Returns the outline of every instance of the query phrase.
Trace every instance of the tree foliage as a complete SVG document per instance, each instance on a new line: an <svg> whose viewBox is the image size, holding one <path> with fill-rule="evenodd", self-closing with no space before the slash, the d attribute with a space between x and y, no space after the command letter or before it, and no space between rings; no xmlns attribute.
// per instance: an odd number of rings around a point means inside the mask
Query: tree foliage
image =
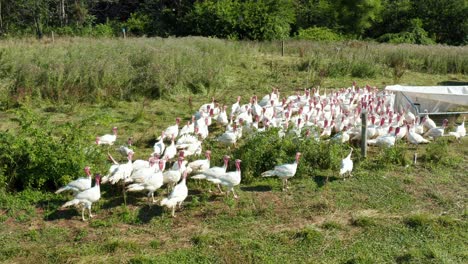
<svg viewBox="0 0 468 264"><path fill-rule="evenodd" d="M392 40L399 39L404 42L427 43L423 41L413 40L415 26L413 21L421 21L419 28L427 32L427 40L454 45L462 45L467 42L468 30L468 23L467 19L468 7L466 0L248 0L132 0L128 1L106 0L0 0L0 36L36 35L41 37L53 31L63 35L120 35L124 27L130 35L141 36L177 36L198 35L237 39L265 40L282 39L297 35L300 30L311 28L327 28L350 38L375 38Z"/></svg>

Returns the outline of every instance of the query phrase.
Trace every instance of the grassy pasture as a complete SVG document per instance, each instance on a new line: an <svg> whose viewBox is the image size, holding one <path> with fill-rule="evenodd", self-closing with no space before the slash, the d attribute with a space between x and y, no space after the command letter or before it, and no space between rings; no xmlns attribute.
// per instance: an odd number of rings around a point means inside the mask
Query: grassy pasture
<svg viewBox="0 0 468 264"><path fill-rule="evenodd" d="M238 187L240 200L207 193L207 184L192 181L188 182L190 192L183 209L177 212L174 219L158 205L148 204L144 194L128 194L126 207L116 186L103 186L101 199L93 208L98 216L88 222L80 222L79 210L59 208L71 195L29 190L18 192L0 191L0 262L11 263L312 263L468 263L467 245L468 142L466 138L459 143L452 139L417 147L402 145L387 151L371 148L369 158L364 161L356 154L354 177L345 181L337 177L337 170L309 167L291 181L291 191L283 193L279 179L255 179ZM16 110L29 109L38 117L37 125L46 124L41 118L49 119L47 126L52 129L67 122L82 130L83 142L92 143L96 134L109 133L112 126L119 126L118 146L131 136L135 139L136 159L145 159L161 130L174 122L175 117L180 116L186 121L195 110L213 96L221 103L231 104L236 96L263 95L278 86L284 95L318 84L325 89L348 86L353 80L381 87L394 82L417 85L433 85L446 82L466 82L467 48L400 46L354 43L320 44L300 42L287 42L285 57L281 56L278 43L244 43L198 38L178 39L132 39L124 40L66 39L51 43L40 43L30 40L0 42L0 83L2 108L0 132L19 130ZM109 165L106 161L92 165L94 171L105 173ZM340 160L349 147L338 148L333 160ZM402 63L391 64L386 61L402 52ZM416 150L421 158L415 166L409 161ZM418 68L412 64L419 60L427 62L426 66ZM335 74L336 60L346 65ZM216 144L206 143L203 149L216 148ZM216 165L223 152L216 149ZM71 177L82 175L79 167ZM352 71L362 63L368 66ZM219 133L221 128L216 128L211 132ZM115 148L108 148L116 156ZM408 166L400 164L404 158Z"/></svg>

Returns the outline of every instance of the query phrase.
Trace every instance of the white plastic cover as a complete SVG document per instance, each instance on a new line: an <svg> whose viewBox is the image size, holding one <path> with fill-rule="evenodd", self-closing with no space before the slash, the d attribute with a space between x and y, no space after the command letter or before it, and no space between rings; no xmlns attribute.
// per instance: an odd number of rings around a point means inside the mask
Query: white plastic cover
<svg viewBox="0 0 468 264"><path fill-rule="evenodd" d="M458 105L468 106L468 86L408 86L395 85L391 86L387 86L385 90L395 92L395 107L399 110L407 109L408 105L413 104L415 108L422 112L427 109L428 113L446 112L451 108Z"/></svg>

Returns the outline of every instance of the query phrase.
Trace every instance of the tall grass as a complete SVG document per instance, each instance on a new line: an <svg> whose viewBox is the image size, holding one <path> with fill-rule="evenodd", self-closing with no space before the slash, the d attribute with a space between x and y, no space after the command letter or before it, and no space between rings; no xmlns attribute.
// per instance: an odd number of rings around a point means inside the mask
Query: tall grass
<svg viewBox="0 0 468 264"><path fill-rule="evenodd" d="M182 39L141 38L137 39L95 39L79 38L63 39L54 43L47 43L24 40L0 42L0 88L3 94L8 94L10 101L16 102L29 98L49 99L55 101L88 101L112 99L130 100L136 97L158 98L182 92L208 92L212 89L224 88L224 68L237 57L240 48L236 43L215 39L206 39L191 37Z"/></svg>
<svg viewBox="0 0 468 264"><path fill-rule="evenodd" d="M281 42L239 42L197 37L186 38L157 38L113 39L71 38L59 39L54 42L29 39L6 40L0 42L0 102L6 103L7 107L19 102L37 99L72 103L85 101L96 102L111 100L132 100L139 97L154 98L168 97L182 93L206 93L218 91L226 91L232 87L246 86L244 76L238 76L236 69L250 69L257 60L264 60L266 64L260 64L259 72L270 69L272 81L279 82L284 78L285 70L289 73L303 73L303 76L312 76L314 85L320 84L324 78L334 78L348 76L355 78L375 78L381 76L392 77L396 83L407 70L432 74L468 74L468 47L462 47L376 44L367 42L346 42L326 43L292 40L285 43L285 57L280 57L281 63L269 61L268 57L277 56L281 51Z"/></svg>
<svg viewBox="0 0 468 264"><path fill-rule="evenodd" d="M351 41L345 42L327 43L293 40L285 41L285 54L289 56L298 56L303 58L302 65L309 65L315 70L323 70L331 77L342 75L350 74L356 77L371 77L389 68L400 67L404 67L409 70L423 73L440 74L468 74L468 49L465 45L459 47L439 45L419 45L403 44L397 45L366 42ZM261 52L271 54L281 54L281 42L270 42L256 43L252 42L248 45L255 48Z"/></svg>

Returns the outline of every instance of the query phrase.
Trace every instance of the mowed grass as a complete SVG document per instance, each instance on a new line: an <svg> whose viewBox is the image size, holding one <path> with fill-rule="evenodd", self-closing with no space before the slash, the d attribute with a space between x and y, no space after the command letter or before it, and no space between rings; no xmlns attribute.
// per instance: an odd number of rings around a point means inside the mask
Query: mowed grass
<svg viewBox="0 0 468 264"><path fill-rule="evenodd" d="M18 193L0 192L0 262L9 263L260 263L468 263L467 199L468 195L468 141L465 137L460 143L448 138L446 159L436 160L431 155L441 149L432 146L404 146L406 160L410 160L414 152L419 152L418 164L398 165L385 162L396 158L394 154L371 147L368 160L362 160L357 153L353 157L355 164L354 177L344 180L337 176L338 172L317 170L309 175L298 175L291 180L291 191L282 193L280 180L273 178L257 178L250 184L241 183L237 189L240 196L238 200L207 192L208 184L188 180L189 194L182 210L176 212L176 218L171 218L170 213L158 205L148 203L144 194L128 194L125 207L120 189L115 186L102 185L102 199L92 207L97 217L87 222L81 222L80 210L59 208L71 195L25 191ZM223 82L220 87L193 94L185 91L167 94L161 99L134 98L128 101L106 100L94 104L78 101L50 104L45 101L38 101L33 110L42 116L48 116L55 123L88 121L87 128L96 135L110 132L112 126L119 126L119 137L116 147L131 136L135 142L136 159L146 159L162 129L173 123L178 115L186 122L202 103L209 102L212 96L220 103L232 104L238 95L242 95L244 103L253 93L262 96L270 91L272 87L278 87L283 94L291 94L317 82L323 87L335 88L349 86L354 79L361 85L368 84L380 87L394 82L392 74L378 74L371 78L360 78L347 75L333 77L313 75L312 71L297 71L297 64L302 58L296 54L288 54L284 57L261 50L249 53L243 58L223 66ZM464 74L429 74L406 69L399 83L418 85L433 85L447 81L468 81ZM14 129L13 113L2 112L1 130ZM108 166L96 165L92 171L106 173ZM123 160L113 146L109 150L116 157ZM167 194L165 188L158 191L158 198ZM214 128L212 133L219 133L222 128ZM205 144L204 149L215 147ZM89 138L90 145L95 138Z"/></svg>

